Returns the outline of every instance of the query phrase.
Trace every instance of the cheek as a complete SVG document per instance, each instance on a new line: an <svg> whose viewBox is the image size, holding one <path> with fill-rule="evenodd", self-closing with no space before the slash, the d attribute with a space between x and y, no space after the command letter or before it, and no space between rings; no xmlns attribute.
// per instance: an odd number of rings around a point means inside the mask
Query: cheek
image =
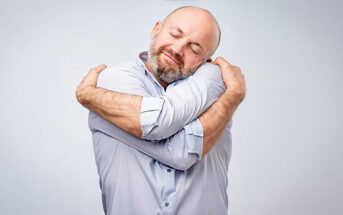
<svg viewBox="0 0 343 215"><path fill-rule="evenodd" d="M166 36L160 34L160 35L157 36L154 40L154 48L159 49L157 48L165 47L170 46L168 45L172 44L172 42L168 37L164 37Z"/></svg>
<svg viewBox="0 0 343 215"><path fill-rule="evenodd" d="M198 66L201 62L196 57L192 56L185 56L184 61L184 68L188 70L193 69Z"/></svg>

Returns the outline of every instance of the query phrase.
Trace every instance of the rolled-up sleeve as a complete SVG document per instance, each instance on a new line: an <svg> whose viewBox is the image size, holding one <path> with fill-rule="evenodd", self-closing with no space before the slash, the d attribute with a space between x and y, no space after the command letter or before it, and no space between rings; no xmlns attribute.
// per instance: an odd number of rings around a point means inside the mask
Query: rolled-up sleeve
<svg viewBox="0 0 343 215"><path fill-rule="evenodd" d="M191 122L184 127L186 134L186 144L188 152L188 153L192 153L196 155L197 155L197 161L199 161L200 160L202 156L203 146L203 132L201 124L199 119L196 119Z"/></svg>
<svg viewBox="0 0 343 215"><path fill-rule="evenodd" d="M210 63L206 63L200 67L193 75L186 79L182 80L170 85L167 89L165 95L157 97L152 97L144 96L142 100L141 113L141 118L142 138L150 140L161 140L169 137L179 131L189 123L194 120L208 108L226 89L221 77L221 72L219 67ZM199 134L200 129L198 129Z"/></svg>
<svg viewBox="0 0 343 215"><path fill-rule="evenodd" d="M150 97L144 96L142 100L141 107L141 112L140 119L142 132L142 136L144 137L148 134L149 134L152 129L152 128L156 127L158 122L158 118L163 107L164 101L164 100L158 97Z"/></svg>

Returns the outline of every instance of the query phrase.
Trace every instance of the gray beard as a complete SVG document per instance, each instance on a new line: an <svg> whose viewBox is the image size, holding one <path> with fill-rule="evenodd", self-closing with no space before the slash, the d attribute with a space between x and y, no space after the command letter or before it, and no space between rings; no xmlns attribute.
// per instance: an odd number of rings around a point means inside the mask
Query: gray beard
<svg viewBox="0 0 343 215"><path fill-rule="evenodd" d="M150 49L148 53L148 60L154 73L156 74L159 79L169 84L175 82L175 81L183 79L189 76L195 72L195 70L191 72L184 74L182 73L180 69L165 71L165 70L163 67L162 69L160 64L159 66L159 62L158 55L152 55L153 49L153 42L151 42L150 47Z"/></svg>

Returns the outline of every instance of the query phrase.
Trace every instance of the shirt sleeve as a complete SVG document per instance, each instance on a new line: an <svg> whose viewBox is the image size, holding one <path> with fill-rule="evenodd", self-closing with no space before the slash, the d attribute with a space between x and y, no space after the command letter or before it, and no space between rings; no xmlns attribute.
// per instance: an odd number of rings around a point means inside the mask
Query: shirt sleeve
<svg viewBox="0 0 343 215"><path fill-rule="evenodd" d="M96 132L102 132L148 155L158 161L179 170L186 170L201 158L202 148L202 131L200 121L196 120L186 125L174 135L165 140L155 141L144 140L131 135L104 119L95 113L91 111L89 113L89 126L93 134ZM118 67L109 67L100 74L97 86L114 91L145 96L149 95L146 88L145 84L140 80L139 75L129 70Z"/></svg>
<svg viewBox="0 0 343 215"><path fill-rule="evenodd" d="M200 137L193 135L192 127L195 122L192 122L184 128L171 137L165 140L157 141L153 141L141 139L127 133L116 126L107 121L95 113L90 110L89 119L89 126L91 130L93 135L94 135L98 132L105 134L117 140L121 143L126 144L145 154L158 161L175 169L181 170L185 170L189 168L201 158L198 154L201 156L202 146L202 136ZM194 149L200 151L195 151L190 148L187 143L198 145Z"/></svg>
<svg viewBox="0 0 343 215"><path fill-rule="evenodd" d="M194 120L208 108L225 90L225 86L222 80L219 66L209 63L205 63L191 76L168 86L165 95L157 97L144 96L142 100L141 111L141 118L142 138L150 140L159 140L167 138L174 134L183 128L189 123ZM192 127L197 134L202 133L201 125Z"/></svg>

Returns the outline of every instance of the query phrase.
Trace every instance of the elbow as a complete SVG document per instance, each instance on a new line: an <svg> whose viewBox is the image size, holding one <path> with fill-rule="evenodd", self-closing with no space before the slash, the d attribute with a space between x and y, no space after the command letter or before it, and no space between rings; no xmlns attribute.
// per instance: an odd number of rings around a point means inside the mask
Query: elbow
<svg viewBox="0 0 343 215"><path fill-rule="evenodd" d="M141 133L141 138L144 139L152 141L158 141L166 139L172 135L174 134L171 132L177 133L173 130L172 130L170 126L168 125L159 124L158 122L154 122L154 123L147 125L142 125L140 129Z"/></svg>
<svg viewBox="0 0 343 215"><path fill-rule="evenodd" d="M193 154L187 153L187 155L182 157L178 157L174 158L172 164L170 166L175 169L183 171L185 171L192 167L198 160L197 157L197 155Z"/></svg>
<svg viewBox="0 0 343 215"><path fill-rule="evenodd" d="M167 138L169 137L165 137L153 132L146 134L141 133L141 136L139 136L143 139L145 139L151 141L159 141Z"/></svg>

